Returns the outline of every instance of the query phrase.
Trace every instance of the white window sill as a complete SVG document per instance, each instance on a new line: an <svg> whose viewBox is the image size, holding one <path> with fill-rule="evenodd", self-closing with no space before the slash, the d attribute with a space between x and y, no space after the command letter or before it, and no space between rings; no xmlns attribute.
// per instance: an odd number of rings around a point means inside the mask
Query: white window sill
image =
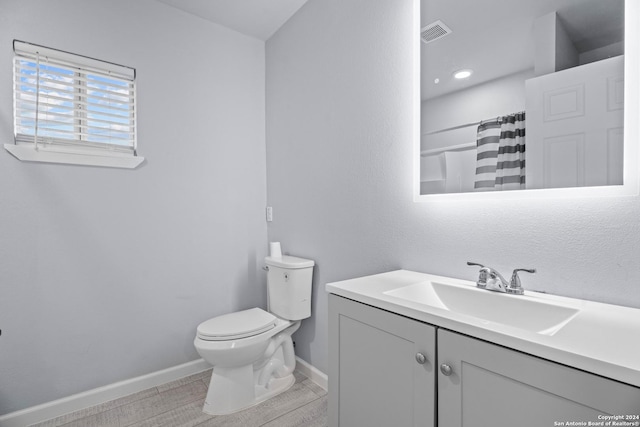
<svg viewBox="0 0 640 427"><path fill-rule="evenodd" d="M33 145L13 144L4 144L4 148L20 161L68 164L133 169L140 165L145 160L144 157L125 155L115 153L101 154L74 152L65 152L41 146L37 151Z"/></svg>

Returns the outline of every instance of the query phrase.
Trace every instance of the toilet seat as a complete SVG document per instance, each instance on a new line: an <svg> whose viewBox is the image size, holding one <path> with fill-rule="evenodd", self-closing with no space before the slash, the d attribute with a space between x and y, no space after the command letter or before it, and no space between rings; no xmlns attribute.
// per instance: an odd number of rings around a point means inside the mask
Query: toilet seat
<svg viewBox="0 0 640 427"><path fill-rule="evenodd" d="M210 341L228 341L258 335L274 328L277 322L277 318L273 315L259 308L250 309L219 316L208 320L200 324L197 329L197 337L203 340Z"/></svg>

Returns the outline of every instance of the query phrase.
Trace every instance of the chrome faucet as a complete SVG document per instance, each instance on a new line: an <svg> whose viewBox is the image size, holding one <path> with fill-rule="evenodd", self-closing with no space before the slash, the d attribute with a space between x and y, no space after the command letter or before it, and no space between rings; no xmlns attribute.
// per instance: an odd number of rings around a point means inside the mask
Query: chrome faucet
<svg viewBox="0 0 640 427"><path fill-rule="evenodd" d="M467 262L467 265L472 266L480 266L479 276L476 284L478 288L494 291L519 295L524 293L518 273L519 271L523 271L531 273L535 273L536 269L524 269L520 268L513 271L511 278L509 282L496 270L478 263L471 262Z"/></svg>

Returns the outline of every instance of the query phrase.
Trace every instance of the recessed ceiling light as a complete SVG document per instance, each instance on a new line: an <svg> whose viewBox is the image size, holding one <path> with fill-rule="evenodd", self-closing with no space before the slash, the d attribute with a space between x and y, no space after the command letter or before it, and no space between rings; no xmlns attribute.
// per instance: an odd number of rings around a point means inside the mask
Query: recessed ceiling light
<svg viewBox="0 0 640 427"><path fill-rule="evenodd" d="M471 69L465 69L457 71L452 75L457 79L465 79L471 76L473 72Z"/></svg>
<svg viewBox="0 0 640 427"><path fill-rule="evenodd" d="M437 84L441 81L439 80L441 79L437 78L435 80L434 78L434 83Z"/></svg>

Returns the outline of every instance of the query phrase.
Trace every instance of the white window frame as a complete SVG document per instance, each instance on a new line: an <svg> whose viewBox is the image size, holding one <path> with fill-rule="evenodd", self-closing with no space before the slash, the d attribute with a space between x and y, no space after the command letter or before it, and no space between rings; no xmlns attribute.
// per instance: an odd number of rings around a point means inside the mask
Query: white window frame
<svg viewBox="0 0 640 427"><path fill-rule="evenodd" d="M88 165L134 169L145 160L137 154L136 127L137 118L135 69L50 48L14 40L14 144L4 144L6 150L20 160L38 162ZM50 76L45 75L64 70L64 83L59 84L66 97L57 99L66 105L56 112L47 114L47 105L41 106L52 97L46 86L52 84ZM94 95L126 99L125 117L113 115L113 111L89 103ZM115 82L125 85L126 95L109 91L108 85ZM27 90L23 71L27 69L36 76L28 82L31 86ZM87 85L92 87L92 94L88 96ZM57 127L50 124L65 122ZM48 67L56 67L51 71L46 71ZM42 128L39 132L39 122Z"/></svg>

